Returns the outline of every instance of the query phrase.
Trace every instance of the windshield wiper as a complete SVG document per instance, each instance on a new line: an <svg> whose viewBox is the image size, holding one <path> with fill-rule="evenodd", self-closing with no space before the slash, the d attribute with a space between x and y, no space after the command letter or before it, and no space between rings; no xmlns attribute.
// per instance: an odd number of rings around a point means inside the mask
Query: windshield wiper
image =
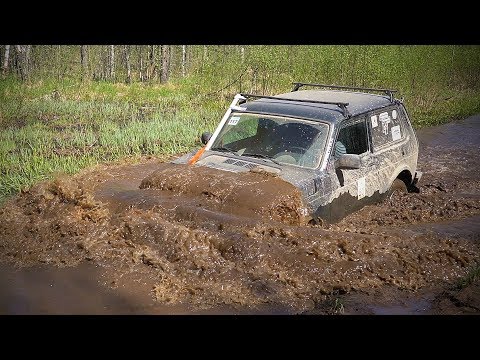
<svg viewBox="0 0 480 360"><path fill-rule="evenodd" d="M247 156L265 159L269 160L274 163L278 165L282 165L280 163L271 157L267 155L262 154L250 153L243 153L240 155L235 151L232 149L225 147L212 147L210 150L222 152L226 152L231 153L238 156Z"/></svg>
<svg viewBox="0 0 480 360"><path fill-rule="evenodd" d="M237 155L237 152L235 150L225 147L215 147L213 148L214 147L210 148L210 150L222 152L226 152L231 153Z"/></svg>
<svg viewBox="0 0 480 360"><path fill-rule="evenodd" d="M259 158L270 160L272 162L278 165L282 165L281 164L270 156L262 154L250 153L243 153L242 156L247 156Z"/></svg>

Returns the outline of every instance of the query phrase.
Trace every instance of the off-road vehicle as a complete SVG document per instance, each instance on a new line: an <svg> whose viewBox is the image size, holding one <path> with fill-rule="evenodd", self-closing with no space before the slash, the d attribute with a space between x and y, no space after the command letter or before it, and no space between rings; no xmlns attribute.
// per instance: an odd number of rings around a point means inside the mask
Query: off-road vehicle
<svg viewBox="0 0 480 360"><path fill-rule="evenodd" d="M418 192L416 185L422 174L417 168L419 146L416 135L402 101L394 97L395 90L363 88L305 83L294 83L293 91L274 96L237 94L213 134L205 132L201 138L205 146L197 152L193 152L176 159L173 163L189 163L194 166L205 166L225 171L240 172L258 168L274 173L300 190L305 204L304 215L315 221L334 222L366 205L382 201L396 191ZM301 87L312 87L321 89L302 90Z"/></svg>

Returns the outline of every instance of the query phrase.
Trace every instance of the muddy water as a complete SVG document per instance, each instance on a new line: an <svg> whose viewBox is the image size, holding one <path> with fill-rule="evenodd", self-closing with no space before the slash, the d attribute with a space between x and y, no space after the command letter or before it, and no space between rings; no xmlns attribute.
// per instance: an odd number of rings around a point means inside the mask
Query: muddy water
<svg viewBox="0 0 480 360"><path fill-rule="evenodd" d="M458 291L452 288L480 259L480 161L478 157L480 142L480 116L455 123L419 131L421 146L419 166L424 173L419 194L399 194L383 204L368 207L327 228L302 225L300 195L295 188L275 177L259 173L232 174L215 170L162 163L152 158L135 165L103 166L85 171L73 177L58 178L52 182L39 184L24 192L0 209L0 258L3 263L0 278L3 290L0 295L1 313L210 313L349 313L354 314L479 313L477 283Z"/></svg>

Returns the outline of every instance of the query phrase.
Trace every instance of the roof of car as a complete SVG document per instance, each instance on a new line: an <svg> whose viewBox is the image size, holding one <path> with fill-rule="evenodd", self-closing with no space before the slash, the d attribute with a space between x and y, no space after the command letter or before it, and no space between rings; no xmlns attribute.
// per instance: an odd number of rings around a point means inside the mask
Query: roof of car
<svg viewBox="0 0 480 360"><path fill-rule="evenodd" d="M305 100L348 103L347 109L350 115L353 116L390 105L392 104L389 96L361 92L333 90L301 90L292 92L274 95L280 99L263 98L253 101L248 101L241 105L251 112L298 117L313 120L319 120L333 122L338 122L345 119L344 113L340 107L334 104L325 104L313 102L304 102ZM281 98L295 99L302 100L302 102L283 100Z"/></svg>

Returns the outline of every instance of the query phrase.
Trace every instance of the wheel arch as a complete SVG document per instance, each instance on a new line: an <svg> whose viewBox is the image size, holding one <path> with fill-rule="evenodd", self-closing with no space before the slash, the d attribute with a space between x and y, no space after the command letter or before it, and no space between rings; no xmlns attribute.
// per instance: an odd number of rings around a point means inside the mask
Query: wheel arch
<svg viewBox="0 0 480 360"><path fill-rule="evenodd" d="M401 171L396 178L397 178L403 181L407 187L408 189L411 184L413 180L413 176L410 170L406 169L402 171Z"/></svg>
<svg viewBox="0 0 480 360"><path fill-rule="evenodd" d="M397 175L395 175L390 178L387 187L385 191L389 190L393 183L397 178L403 181L405 184L409 192L413 181L413 175L411 171L408 167L403 167L398 169L393 173Z"/></svg>

